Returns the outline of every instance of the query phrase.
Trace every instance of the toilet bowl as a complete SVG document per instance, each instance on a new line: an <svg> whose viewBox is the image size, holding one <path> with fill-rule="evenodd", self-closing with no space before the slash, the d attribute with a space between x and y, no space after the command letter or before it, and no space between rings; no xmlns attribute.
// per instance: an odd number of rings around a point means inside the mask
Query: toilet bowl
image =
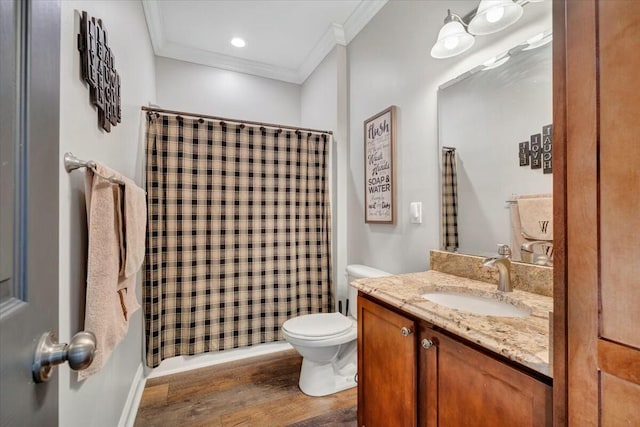
<svg viewBox="0 0 640 427"><path fill-rule="evenodd" d="M357 296L357 290L349 286L348 298L349 316L338 313L322 313L299 316L287 320L282 327L283 336L300 354L303 358L299 381L299 386L302 392L311 396L323 396L335 393L356 386L357 360L357 310L356 306ZM386 272L362 265L349 265L346 272L349 284L353 279L381 277L391 274Z"/></svg>

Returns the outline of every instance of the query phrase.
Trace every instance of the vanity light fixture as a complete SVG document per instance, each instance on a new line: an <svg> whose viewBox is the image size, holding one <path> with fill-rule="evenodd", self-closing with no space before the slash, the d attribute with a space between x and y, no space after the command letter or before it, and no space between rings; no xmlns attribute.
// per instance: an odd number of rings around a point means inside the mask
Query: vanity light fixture
<svg viewBox="0 0 640 427"><path fill-rule="evenodd" d="M233 37L230 42L233 46L238 48L242 48L246 46L246 44L245 40L239 37Z"/></svg>
<svg viewBox="0 0 640 427"><path fill-rule="evenodd" d="M431 56L438 59L442 59L452 57L460 54L471 48L475 42L475 38L465 30L464 25L466 25L458 15L452 13L448 9L448 14L444 21L444 25L439 31L437 40L431 51Z"/></svg>
<svg viewBox="0 0 640 427"><path fill-rule="evenodd" d="M470 22L468 28L470 33L476 35L485 35L497 32L506 28L519 20L523 13L523 9L521 5L511 0L481 0L476 13Z"/></svg>
<svg viewBox="0 0 640 427"><path fill-rule="evenodd" d="M474 35L485 35L494 33L506 28L519 20L523 14L523 6L532 3L538 3L545 0L481 0L477 8L463 18L453 13L449 10L443 26L439 31L437 40L431 51L431 56L438 59L449 58L460 54L472 47L475 41ZM543 36L538 40L530 40L528 50L544 45L550 41L548 34Z"/></svg>

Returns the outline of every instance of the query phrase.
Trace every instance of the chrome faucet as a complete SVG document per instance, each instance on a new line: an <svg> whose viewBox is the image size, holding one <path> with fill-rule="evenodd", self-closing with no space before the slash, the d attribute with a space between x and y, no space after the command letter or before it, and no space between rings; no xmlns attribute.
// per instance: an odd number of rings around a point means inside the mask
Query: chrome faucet
<svg viewBox="0 0 640 427"><path fill-rule="evenodd" d="M523 243L520 248L523 261L529 262L533 264L549 266L553 266L553 262L551 258L553 251L553 243L549 241L528 241L530 242ZM542 254L534 252L534 247L538 245L544 247L544 253Z"/></svg>
<svg viewBox="0 0 640 427"><path fill-rule="evenodd" d="M498 257L491 257L483 259L483 265L486 267L490 267L497 266L499 274L498 290L504 292L511 292L512 288L510 275L511 261L510 257L511 255L511 250L509 246L505 244L498 244Z"/></svg>

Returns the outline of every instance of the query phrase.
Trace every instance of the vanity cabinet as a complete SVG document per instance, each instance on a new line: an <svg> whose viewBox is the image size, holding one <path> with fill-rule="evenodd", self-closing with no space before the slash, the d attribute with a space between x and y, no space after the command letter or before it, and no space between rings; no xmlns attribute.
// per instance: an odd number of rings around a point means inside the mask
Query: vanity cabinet
<svg viewBox="0 0 640 427"><path fill-rule="evenodd" d="M422 425L459 426L548 426L552 425L551 414L551 387L525 374L506 364L467 346L457 340L425 327L421 332L420 371L421 375L420 394L426 394L426 404L421 409L421 418L427 421Z"/></svg>
<svg viewBox="0 0 640 427"><path fill-rule="evenodd" d="M384 426L550 426L552 422L552 400L551 387L502 361L467 345L463 341L438 331L426 322L401 314L396 309L388 308L368 298L359 296L358 349L358 425L367 427ZM403 333L403 327L412 329Z"/></svg>
<svg viewBox="0 0 640 427"><path fill-rule="evenodd" d="M416 321L387 309L367 299L358 297L358 425L370 427L381 426L408 427L417 425L417 356Z"/></svg>

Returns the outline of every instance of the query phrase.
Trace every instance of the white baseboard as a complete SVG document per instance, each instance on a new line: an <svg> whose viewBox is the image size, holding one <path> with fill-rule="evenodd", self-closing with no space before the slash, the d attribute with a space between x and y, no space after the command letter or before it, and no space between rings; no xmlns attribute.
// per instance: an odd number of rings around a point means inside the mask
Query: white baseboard
<svg viewBox="0 0 640 427"><path fill-rule="evenodd" d="M181 356L175 357L162 361L160 365L149 372L146 378L153 378L201 368L223 363L276 352L288 350L293 348L290 344L282 342L273 342L254 346L221 351L192 356Z"/></svg>
<svg viewBox="0 0 640 427"><path fill-rule="evenodd" d="M144 368L141 362L137 370L131 385L118 425L118 427L133 427L134 425L138 409L145 386L146 382L146 378L144 376Z"/></svg>

